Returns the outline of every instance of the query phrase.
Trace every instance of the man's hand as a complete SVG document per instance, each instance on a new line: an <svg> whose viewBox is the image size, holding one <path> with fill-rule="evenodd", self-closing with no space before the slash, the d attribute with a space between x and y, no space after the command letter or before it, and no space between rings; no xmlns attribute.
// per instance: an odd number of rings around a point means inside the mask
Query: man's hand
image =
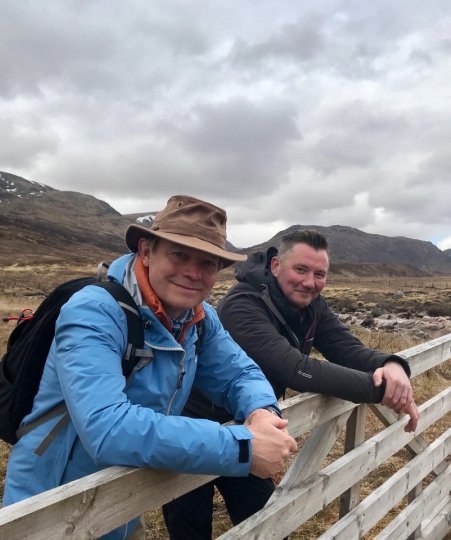
<svg viewBox="0 0 451 540"><path fill-rule="evenodd" d="M381 403L391 408L398 414L402 412L406 413L410 416L410 420L405 429L407 432L415 431L418 421L419 414L413 398L413 390L409 379L401 365L396 362L388 362L382 367L377 369L373 375L373 380L376 387L379 387L385 379L386 385L385 392Z"/></svg>
<svg viewBox="0 0 451 540"><path fill-rule="evenodd" d="M291 453L297 451L297 443L287 432L285 428L288 424L288 420L282 419L268 411L263 409L257 409L249 415L244 424L255 437L251 440L252 448L252 456L251 473L261 478L267 478L279 471Z"/></svg>

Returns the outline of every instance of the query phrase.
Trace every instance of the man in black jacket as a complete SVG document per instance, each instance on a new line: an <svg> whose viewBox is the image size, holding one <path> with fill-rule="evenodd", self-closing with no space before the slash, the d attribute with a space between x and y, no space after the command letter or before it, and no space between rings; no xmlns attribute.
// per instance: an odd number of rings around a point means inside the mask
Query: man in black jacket
<svg viewBox="0 0 451 540"><path fill-rule="evenodd" d="M326 238L317 231L301 230L283 238L279 250L271 248L265 253L253 253L235 270L238 282L220 302L218 310L222 323L236 341L261 368L272 385L278 398L283 396L286 388L304 392L317 392L360 403L382 403L398 413L405 412L411 417L405 431L415 431L418 415L409 378L410 372L408 363L398 356L381 352L364 346L346 327L333 312L320 294L326 283L329 263ZM245 478L219 478L165 506L163 510L171 540L186 538L202 540L211 538L212 503L215 484L223 496L232 521L237 524L262 508L273 492L274 486L271 479L264 480L250 475ZM232 419L226 410L213 407L197 389L193 390L184 412L187 416L213 419L222 422ZM309 355L313 345L328 361L317 360Z"/></svg>

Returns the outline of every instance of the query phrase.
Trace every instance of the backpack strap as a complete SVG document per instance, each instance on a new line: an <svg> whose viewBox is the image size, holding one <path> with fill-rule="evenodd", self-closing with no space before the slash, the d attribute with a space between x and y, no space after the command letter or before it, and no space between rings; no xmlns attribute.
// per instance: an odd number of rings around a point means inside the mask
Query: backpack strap
<svg viewBox="0 0 451 540"><path fill-rule="evenodd" d="M127 320L128 336L128 342L126 350L122 359L122 370L128 384L129 380L136 370L153 358L153 351L144 349L144 328L139 309L131 295L123 285L113 281L95 283L95 285L106 289L115 299L123 310Z"/></svg>
<svg viewBox="0 0 451 540"><path fill-rule="evenodd" d="M122 367L122 371L126 379L126 388L128 387L135 372L153 359L153 351L144 349L144 326L140 314L139 309L132 297L123 285L112 281L92 283L93 285L101 287L109 292L123 310L126 317L128 336L128 343L121 363ZM61 402L52 408L43 415L32 422L20 427L16 433L18 439L39 425L64 412L65 413L41 442L34 452L38 455L42 455L52 442L60 431L66 427L70 420L70 417L65 403Z"/></svg>
<svg viewBox="0 0 451 540"><path fill-rule="evenodd" d="M290 327L287 322L277 308L271 298L268 291L267 286L263 291L259 292L255 291L241 291L235 292L231 294L226 298L235 298L239 296L251 296L259 298L266 306L267 308L285 329L294 344L295 348L301 351L301 345L299 339Z"/></svg>

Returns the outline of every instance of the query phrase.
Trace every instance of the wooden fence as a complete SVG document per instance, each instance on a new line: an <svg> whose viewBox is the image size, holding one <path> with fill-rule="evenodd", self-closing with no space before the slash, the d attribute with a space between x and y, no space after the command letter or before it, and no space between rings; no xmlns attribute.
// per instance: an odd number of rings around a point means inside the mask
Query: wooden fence
<svg viewBox="0 0 451 540"><path fill-rule="evenodd" d="M335 499L340 498L340 518L320 539L359 539L406 496L409 502L376 538L399 540L405 538L442 539L449 533L451 520L451 467L448 463L451 445L451 427L429 445L421 434L427 428L450 413L451 405L451 387L421 405L419 425L414 435L403 431L408 417L398 418L390 409L377 405L369 405L387 428L365 441L365 422L368 406L314 394L303 394L284 401L281 405L293 436L309 433L308 437L268 504L261 511L221 536L221 540L283 538ZM213 477L178 474L165 471L113 467L0 510L0 540L46 539L93 539L146 511L154 509L182 494L208 481ZM450 359L451 334L399 353L409 361L414 377ZM361 502L358 490L362 479L403 447L408 447L412 459ZM346 425L345 454L321 469L323 462L336 440L341 427Z"/></svg>

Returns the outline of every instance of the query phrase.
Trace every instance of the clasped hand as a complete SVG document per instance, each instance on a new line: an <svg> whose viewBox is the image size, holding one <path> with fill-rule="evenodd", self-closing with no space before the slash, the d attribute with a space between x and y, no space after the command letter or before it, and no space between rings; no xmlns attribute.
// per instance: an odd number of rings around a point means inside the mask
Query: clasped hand
<svg viewBox="0 0 451 540"><path fill-rule="evenodd" d="M288 433L286 429L289 420L282 419L268 411L264 409L257 409L249 415L244 424L253 435L255 437L251 440L252 450L252 454L251 473L261 478L267 478L278 472L289 457L291 453L297 451L297 443Z"/></svg>
<svg viewBox="0 0 451 540"><path fill-rule="evenodd" d="M377 369L373 375L373 380L376 387L379 387L385 379L386 385L385 392L381 404L385 405L391 408L398 414L403 412L409 415L410 419L404 430L407 432L415 432L419 417L419 413L413 398L413 390L409 379L401 365L396 362L388 362L382 367Z"/></svg>

